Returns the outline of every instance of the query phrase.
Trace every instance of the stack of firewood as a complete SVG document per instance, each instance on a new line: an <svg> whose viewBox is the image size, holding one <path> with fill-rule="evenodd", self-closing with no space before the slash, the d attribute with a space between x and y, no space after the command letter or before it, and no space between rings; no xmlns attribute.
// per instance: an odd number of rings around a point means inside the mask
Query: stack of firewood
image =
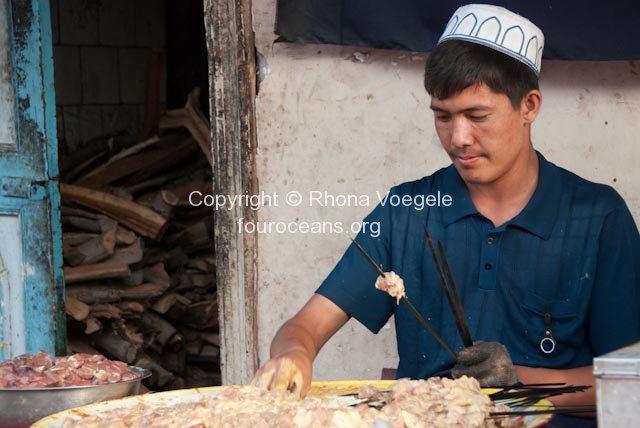
<svg viewBox="0 0 640 428"><path fill-rule="evenodd" d="M198 109L190 104L198 97L196 92L183 110L169 111L160 123L160 128L187 128L189 132L174 132L140 142L121 137L110 137L91 142L61 163L61 185L64 267L70 351L101 353L130 364L150 369L154 373L147 383L149 389L160 390L220 384L219 357L218 308L216 296L212 208L191 206L188 195L196 190L205 195L212 191L210 146L208 140L208 124Z"/></svg>

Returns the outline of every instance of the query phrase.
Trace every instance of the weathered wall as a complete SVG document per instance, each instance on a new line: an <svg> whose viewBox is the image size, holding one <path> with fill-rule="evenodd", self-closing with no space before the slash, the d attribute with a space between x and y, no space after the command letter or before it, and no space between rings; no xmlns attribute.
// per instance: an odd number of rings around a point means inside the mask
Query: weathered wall
<svg viewBox="0 0 640 428"><path fill-rule="evenodd" d="M259 210L260 221L341 221L347 224L360 219L376 205L374 196L370 206L342 207L309 207L307 195L310 190L326 191L331 194L374 194L400 182L421 177L449 163L436 138L428 97L421 85L425 55L318 45L274 44L273 26L276 0L254 0L254 25L258 49L265 57L271 72L261 84L257 100L258 138L258 171L260 188L267 193L277 192L282 199L288 191L297 190L306 198L300 207L287 207L283 198L278 205ZM610 184L624 196L638 222L640 218L640 171L637 167L640 151L636 140L640 130L640 62L547 62L543 63L541 85L544 98L542 112L534 126L533 145L550 160L591 180ZM311 295L337 261L349 242L347 233L295 234L261 233L259 237L259 311L258 316L261 364L268 358L268 346L279 325L294 314ZM393 367L397 361L393 329L390 325L375 337L353 320L323 349L315 365L315 379L378 378L382 367Z"/></svg>
<svg viewBox="0 0 640 428"><path fill-rule="evenodd" d="M58 139L62 147L69 151L95 137L123 131L135 136L139 133L144 117L144 105L148 64L152 49L165 48L164 1L160 0L51 0L51 9L54 52ZM164 81L161 85L161 104L165 101Z"/></svg>

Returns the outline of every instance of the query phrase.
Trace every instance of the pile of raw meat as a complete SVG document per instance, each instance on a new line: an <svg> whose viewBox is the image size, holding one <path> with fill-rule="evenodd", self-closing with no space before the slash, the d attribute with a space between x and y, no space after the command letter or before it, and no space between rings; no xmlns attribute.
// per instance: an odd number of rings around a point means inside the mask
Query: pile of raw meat
<svg viewBox="0 0 640 428"><path fill-rule="evenodd" d="M92 355L80 353L63 357L53 357L42 351L35 355L21 355L9 360L0 363L0 388L41 388L79 386L114 383L122 381L132 380L140 376L134 372L123 362L110 360L101 355Z"/></svg>

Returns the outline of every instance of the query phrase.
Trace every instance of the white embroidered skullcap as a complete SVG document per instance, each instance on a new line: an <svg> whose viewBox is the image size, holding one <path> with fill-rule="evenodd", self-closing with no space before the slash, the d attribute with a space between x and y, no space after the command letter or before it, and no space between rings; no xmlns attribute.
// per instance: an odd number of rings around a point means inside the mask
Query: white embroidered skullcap
<svg viewBox="0 0 640 428"><path fill-rule="evenodd" d="M480 44L492 48L510 56L524 63L533 69L538 76L540 74L542 53L544 45L544 36L541 30L529 20L502 7L484 4L470 4L458 8L450 20L438 43L448 40L462 40Z"/></svg>

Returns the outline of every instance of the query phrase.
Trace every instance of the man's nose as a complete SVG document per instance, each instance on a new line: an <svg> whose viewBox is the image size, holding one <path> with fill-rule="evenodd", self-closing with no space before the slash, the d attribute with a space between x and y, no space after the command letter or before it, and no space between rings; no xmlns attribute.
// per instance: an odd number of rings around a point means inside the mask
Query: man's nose
<svg viewBox="0 0 640 428"><path fill-rule="evenodd" d="M463 118L454 118L452 121L452 125L451 144L456 147L461 148L465 146L473 145L473 139L471 129L468 122Z"/></svg>

